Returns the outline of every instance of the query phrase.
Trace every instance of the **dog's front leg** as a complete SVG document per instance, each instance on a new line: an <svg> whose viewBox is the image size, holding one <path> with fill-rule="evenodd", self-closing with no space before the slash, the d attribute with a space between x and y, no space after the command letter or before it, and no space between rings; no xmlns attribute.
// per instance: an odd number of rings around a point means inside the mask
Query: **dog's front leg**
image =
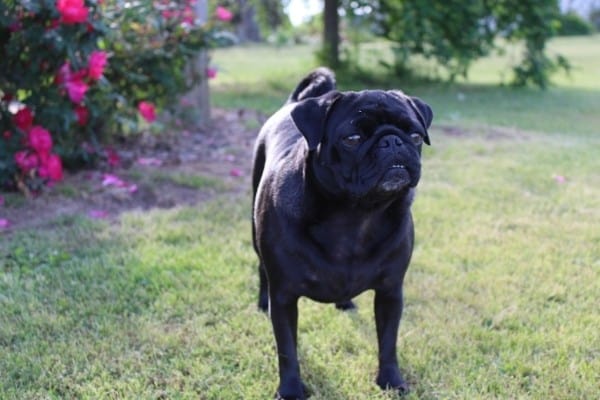
<svg viewBox="0 0 600 400"><path fill-rule="evenodd" d="M270 314L277 346L279 369L280 384L276 396L277 399L293 400L305 400L305 389L300 377L300 372L297 354L297 325L298 317L297 298L291 298L288 296L274 294L271 290L269 302Z"/></svg>
<svg viewBox="0 0 600 400"><path fill-rule="evenodd" d="M376 382L382 389L392 389L396 390L400 393L404 393L408 392L408 385L403 379L399 370L396 351L397 335L403 306L402 291L398 290L391 292L385 292L380 290L376 291L374 304L376 325L378 339L379 361L379 369Z"/></svg>

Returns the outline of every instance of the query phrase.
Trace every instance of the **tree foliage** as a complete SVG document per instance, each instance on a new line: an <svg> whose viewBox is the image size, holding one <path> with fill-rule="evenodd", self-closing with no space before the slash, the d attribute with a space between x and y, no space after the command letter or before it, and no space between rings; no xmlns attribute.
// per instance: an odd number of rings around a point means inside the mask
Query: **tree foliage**
<svg viewBox="0 0 600 400"><path fill-rule="evenodd" d="M466 2L459 0L380 0L376 1L354 0L344 2L346 13L367 15L376 27L376 33L394 43L396 58L394 68L399 74L408 71L411 56L420 55L433 60L448 71L451 79L461 75L465 76L472 62L478 58L485 56L496 50L501 51L501 45L507 42L524 43L521 63L513 67L513 83L517 85L535 85L543 88L548 85L551 73L558 68L568 69L568 62L561 56L550 57L546 50L546 43L560 25L558 21L559 11L556 0L474 0Z"/></svg>

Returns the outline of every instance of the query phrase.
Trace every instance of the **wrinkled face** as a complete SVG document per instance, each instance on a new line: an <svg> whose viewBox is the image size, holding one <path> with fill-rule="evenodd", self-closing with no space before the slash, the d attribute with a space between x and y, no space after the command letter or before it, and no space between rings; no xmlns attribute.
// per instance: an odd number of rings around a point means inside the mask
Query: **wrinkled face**
<svg viewBox="0 0 600 400"><path fill-rule="evenodd" d="M420 178L420 154L423 141L429 141L426 130L431 120L431 109L417 99L412 99L399 92L369 91L344 93L331 102L322 125L323 134L313 156L313 173L324 189L333 195L359 201L364 199L372 201L393 199L408 189L416 186ZM427 107L427 117L420 112L419 107Z"/></svg>

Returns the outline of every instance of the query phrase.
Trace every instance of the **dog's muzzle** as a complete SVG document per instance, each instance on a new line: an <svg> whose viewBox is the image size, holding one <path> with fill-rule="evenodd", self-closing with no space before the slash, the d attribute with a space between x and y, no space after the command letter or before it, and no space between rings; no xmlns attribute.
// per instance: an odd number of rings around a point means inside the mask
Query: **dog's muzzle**
<svg viewBox="0 0 600 400"><path fill-rule="evenodd" d="M376 150L381 160L386 160L390 163L387 169L382 176L378 184L379 189L386 192L391 192L398 191L403 189L411 184L411 176L406 164L402 160L406 158L404 146L406 145L399 136L390 134L384 136L378 141Z"/></svg>

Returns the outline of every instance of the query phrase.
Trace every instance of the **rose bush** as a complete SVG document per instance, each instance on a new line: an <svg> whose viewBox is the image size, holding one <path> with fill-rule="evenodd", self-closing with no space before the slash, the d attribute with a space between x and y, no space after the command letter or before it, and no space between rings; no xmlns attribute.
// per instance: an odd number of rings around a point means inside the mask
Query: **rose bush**
<svg viewBox="0 0 600 400"><path fill-rule="evenodd" d="M177 103L174 98L206 76L186 74L186 67L199 51L213 46L214 33L223 28L227 16L221 8L209 21L197 21L194 9L196 0L160 0L144 2L128 2L121 0L5 0L0 3L0 188L18 188L26 192L39 190L44 184L62 179L64 167L75 168L103 157L109 162L110 154L102 147L113 135L137 132L139 121L152 122L156 117L156 111Z"/></svg>

